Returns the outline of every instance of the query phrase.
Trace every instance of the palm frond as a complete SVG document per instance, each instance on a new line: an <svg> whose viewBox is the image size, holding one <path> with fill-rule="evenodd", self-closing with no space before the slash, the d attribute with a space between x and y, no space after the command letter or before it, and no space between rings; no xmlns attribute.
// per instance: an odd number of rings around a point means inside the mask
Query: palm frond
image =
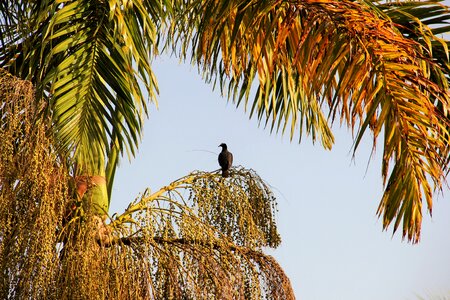
<svg viewBox="0 0 450 300"><path fill-rule="evenodd" d="M187 49L190 42L194 62L198 64L208 81L218 82L222 90L239 105L251 106L250 115L256 114L259 120L282 132L289 128L291 139L298 131L301 138L304 129L315 141L319 137L325 147L330 148L334 139L328 124L338 117L356 132L355 151L367 129L371 130L374 137L374 145L382 129L385 133L384 141L383 176L387 185L378 213L384 213L389 202L389 213L383 216L385 228L395 219L394 232L403 219L404 235L414 242L420 237L421 204L424 196L430 208L433 188L440 188L447 168L449 133L446 115L450 96L447 88L446 70L433 56L427 41L438 42L443 50L446 44L440 40L417 19L417 27L422 28L422 43L403 34L388 15L368 2L346 1L238 1L218 2L212 1L188 1L189 15L181 17L196 20L195 30L187 30L182 26L173 25L172 38L184 42L180 49ZM253 82L257 83L256 95L250 105L250 98ZM432 17L433 22L444 24L447 17ZM436 10L435 15L448 16L447 10ZM393 159L395 166L391 173L389 164ZM435 70L433 74L439 74L439 78L430 75L430 70Z"/></svg>
<svg viewBox="0 0 450 300"><path fill-rule="evenodd" d="M383 217L383 224L385 228L394 221L394 232L403 221L403 236L415 242L419 241L422 217L422 195L425 195L427 209L431 216L432 210L432 188L425 183L431 178L435 185L435 189L441 189L441 182L435 178L444 178L448 170L448 154L443 147L448 141L448 133L449 125L447 113L447 102L441 102L443 97L435 97L431 94L428 110L419 107L411 101L405 102L403 111L408 112L406 119L408 123L404 128L415 128L415 131L409 130L406 137L410 143L397 150L393 150L394 146L389 139L393 136L394 129L385 125L385 137L384 157L393 157L392 153L401 151L405 154L395 156L395 164L388 182L385 193L378 209L379 215ZM377 4L378 8L388 15L402 35L420 44L419 50L422 60L424 74L436 85L436 89L448 94L450 77L448 46L449 42L438 36L439 34L450 31L450 15L449 8L437 1L410 1L402 3L387 3ZM384 159L383 170L383 176L386 180L390 164ZM397 193L392 202L389 198L392 193ZM434 124L434 132L428 129ZM437 118L435 121L427 122L433 118ZM420 141L427 142L419 146ZM412 165L409 160L416 162ZM422 138L416 136L422 134ZM403 169L397 167L403 165Z"/></svg>
<svg viewBox="0 0 450 300"><path fill-rule="evenodd" d="M151 57L157 46L157 26L161 21L163 13L161 6L167 2L149 1L65 1L42 1L40 4L10 4L13 12L5 17L2 33L4 37L0 59L1 63L15 74L32 81L37 87L37 93L47 98L50 103L49 110L60 148L73 155L79 166L84 165L85 172L98 172L98 166L88 166L99 160L108 161L108 174L112 174L118 162L116 153L134 155L140 139L143 119L147 114L147 97L143 92L143 88L148 92L148 99L155 101L157 89L156 81L151 69ZM26 19L27 28L21 29L20 22ZM20 12L25 12L23 18L19 19ZM116 157L109 160L109 156Z"/></svg>
<svg viewBox="0 0 450 300"><path fill-rule="evenodd" d="M141 130L143 117L147 112L146 103L139 84L138 77L148 90L152 100L156 86L150 66L150 52L146 50L155 42L155 25L148 15L140 21L134 12L144 8L138 6L124 7L119 3L110 3L110 7L90 1L79 1L63 6L57 10L46 30L43 43L52 47L48 57L44 58L44 64L52 66L44 78L44 84L49 85L53 110L53 117L59 141L61 141L63 148L74 152L77 161L92 161L91 155L105 155L112 145L122 152L126 150L132 156L138 144ZM114 143L110 143L114 135Z"/></svg>
<svg viewBox="0 0 450 300"><path fill-rule="evenodd" d="M409 1L400 3L385 3L377 4L377 8L383 11L394 23L396 27L404 36L421 44L423 49L422 54L439 66L438 68L430 64L429 77L443 89L448 89L448 82L450 78L449 57L449 42L442 37L442 34L450 32L450 17L449 8L441 3L444 1Z"/></svg>

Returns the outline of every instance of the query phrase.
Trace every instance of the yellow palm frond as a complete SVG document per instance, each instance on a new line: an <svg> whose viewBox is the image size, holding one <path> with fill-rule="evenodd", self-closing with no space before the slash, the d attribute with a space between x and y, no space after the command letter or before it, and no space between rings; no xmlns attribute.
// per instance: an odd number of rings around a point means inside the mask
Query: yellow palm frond
<svg viewBox="0 0 450 300"><path fill-rule="evenodd" d="M391 18L395 16L392 12L388 14L371 2L310 0L306 1L237 1L219 2L212 1L191 1L190 17L198 22L194 32L174 25L174 33L187 44L191 41L193 60L199 65L207 80L217 82L239 106L242 102L248 108L252 87L257 86L250 113L274 130L289 131L291 139L298 133L301 138L304 129L315 141L318 137L326 148L331 148L333 138L329 124L338 118L356 132L355 150L368 128L373 133L374 144L384 129L383 177L387 186L379 209L385 228L395 219L394 232L403 219L403 235L414 241L418 241L420 234L421 208L422 199L426 199L430 212L432 203L432 190L441 187L447 167L449 137L447 115L450 96L447 86L448 70L443 67L442 60L435 60L430 50L436 41L444 50L446 45L417 20L422 40L408 38ZM448 15L447 11L436 10L438 14ZM391 171L389 164L393 161L395 166ZM438 78L429 74L440 74Z"/></svg>

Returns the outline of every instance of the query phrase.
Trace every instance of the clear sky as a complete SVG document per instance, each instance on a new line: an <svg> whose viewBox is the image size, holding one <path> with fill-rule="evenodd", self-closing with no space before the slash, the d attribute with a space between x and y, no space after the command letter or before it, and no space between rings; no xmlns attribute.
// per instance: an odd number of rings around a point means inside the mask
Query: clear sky
<svg viewBox="0 0 450 300"><path fill-rule="evenodd" d="M301 143L259 127L256 120L250 120L242 107L236 108L202 80L196 69L188 64L179 64L177 59L164 56L155 61L153 68L160 86L159 109L151 104L149 120L145 123L143 140L136 158L130 164L125 158L117 172L113 193L111 212L121 213L134 198L147 187L154 191L195 170L212 171L218 169L217 155L220 151L219 144L225 142L234 156L234 164L253 169L273 187L278 203L277 223L282 237L282 244L278 249L267 251L278 260L291 280L297 299L311 300L410 299L450 299L450 191L446 190L443 196L435 197L432 219L425 213L422 228L422 241L416 246L401 240L400 233L393 236L391 230L383 232L381 222L375 214L383 191L380 165L382 150L381 145L371 157L371 136L367 136L353 158L351 132L338 124L333 126L336 143L331 151L324 150L320 143L312 144L310 137L305 135Z"/></svg>

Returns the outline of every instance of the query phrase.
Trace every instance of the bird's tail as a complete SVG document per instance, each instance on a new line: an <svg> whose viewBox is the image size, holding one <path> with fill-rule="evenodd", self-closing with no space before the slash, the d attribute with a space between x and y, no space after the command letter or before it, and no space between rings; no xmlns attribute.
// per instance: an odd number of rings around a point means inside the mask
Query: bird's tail
<svg viewBox="0 0 450 300"><path fill-rule="evenodd" d="M222 176L225 177L229 177L229 170L227 169L222 169Z"/></svg>

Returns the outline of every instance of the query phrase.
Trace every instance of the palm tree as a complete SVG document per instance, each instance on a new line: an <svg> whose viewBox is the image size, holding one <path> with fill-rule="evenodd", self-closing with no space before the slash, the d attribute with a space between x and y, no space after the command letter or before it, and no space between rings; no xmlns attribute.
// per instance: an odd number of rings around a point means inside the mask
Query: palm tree
<svg viewBox="0 0 450 300"><path fill-rule="evenodd" d="M124 153L132 158L138 145L148 102L156 102L157 85L151 69L151 58L160 51L172 51L198 65L206 80L216 85L238 106L242 105L272 130L301 138L304 131L330 149L334 139L329 125L337 118L356 132L355 149L368 129L373 133L374 146L380 135L384 151L382 173L386 187L378 211L386 228L393 222L394 232L402 224L404 237L413 242L419 242L423 199L431 214L433 190L441 189L447 170L449 154L448 91L449 67L448 42L437 36L448 31L449 10L437 1L295 1L218 0L131 1L45 0L47 1L1 2L0 65L23 82L2 73L2 99L16 99L10 87L18 85L22 100L2 103L2 134L9 142L2 145L5 155L0 168L2 194L0 212L0 240L0 263L3 274L2 293L10 298L67 297L75 294L105 298L257 297L293 298L288 280L274 260L260 251L263 246L277 247L279 239L273 219L273 196L262 180L251 170L236 169L232 180L224 181L215 173L193 173L154 193L146 192L120 216L112 217L109 225L105 224L117 162ZM28 177L29 169L21 165L27 159L32 162L48 162L45 173L34 172ZM32 152L36 147L27 136L39 136L42 152ZM12 229L23 214L27 214L21 231ZM33 206L17 208L31 194ZM39 247L40 232L46 233L44 247ZM28 150L18 155L17 144ZM32 93L26 82L31 82L35 88ZM14 114L23 117L14 124ZM34 112L28 116L20 113L28 110ZM242 201L230 201L230 195ZM44 285L49 279L55 286ZM188 189L188 198L181 192Z"/></svg>

